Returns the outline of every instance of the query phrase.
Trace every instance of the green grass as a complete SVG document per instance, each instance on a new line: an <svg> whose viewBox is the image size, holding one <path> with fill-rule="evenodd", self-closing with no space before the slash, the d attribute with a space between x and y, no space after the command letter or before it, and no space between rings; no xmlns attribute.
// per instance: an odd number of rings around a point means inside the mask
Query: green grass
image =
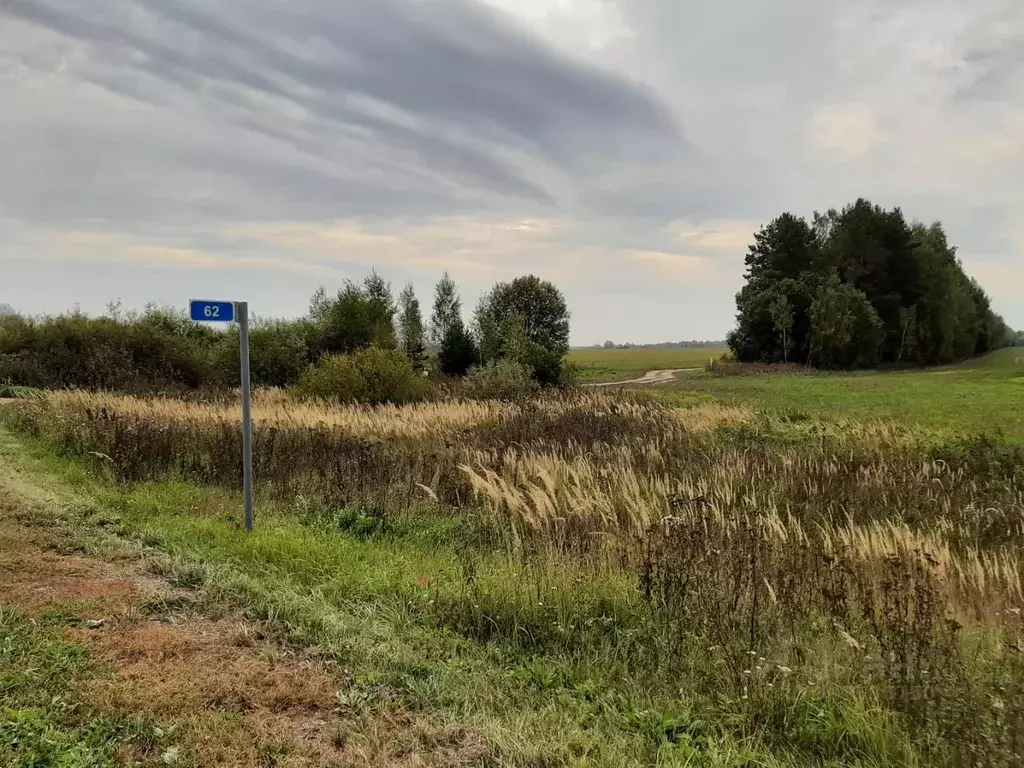
<svg viewBox="0 0 1024 768"><path fill-rule="evenodd" d="M1001 431L1010 442L1024 443L1024 349L1009 348L963 364L940 368L894 372L873 372L722 376L701 373L683 374L673 383L658 389L655 396L665 401L689 405L697 398L710 398L725 403L828 419L844 418L890 420L944 431L965 433Z"/></svg>
<svg viewBox="0 0 1024 768"><path fill-rule="evenodd" d="M0 459L64 501L36 514L70 516L76 508L86 521L115 523L118 535L168 553L152 560L157 571L184 585L200 585L207 600L244 606L251 618L268 620L285 629L294 640L318 646L352 674L352 684L339 692L341 706L371 719L377 708L397 705L481 735L488 748L483 764L535 766L677 766L917 765L905 736L886 711L848 691L815 689L758 717L777 724L767 732L746 729L753 717L740 700L697 700L638 676L615 660L614 647L643 641L647 617L631 584L576 571L562 562L533 561L528 579L521 559L491 551L471 514L447 515L427 507L379 526L365 521L365 514L301 517L261 499L256 533L247 535L240 526L237 494L173 482L114 487L87 473L79 463L51 456L43 444L0 432Z"/></svg>
<svg viewBox="0 0 1024 768"><path fill-rule="evenodd" d="M726 351L725 349L706 349L579 349L571 350L568 357L569 362L578 366L580 370L580 381L586 383L623 380L638 377L649 371L656 370L697 368L705 366L711 358L717 358Z"/></svg>
<svg viewBox="0 0 1024 768"><path fill-rule="evenodd" d="M60 617L49 620L45 615L31 622L0 605L0 765L21 768L96 768L119 765L117 751L130 745L137 754L158 755L162 746L153 727L143 719L90 717L87 705L76 696L76 686L91 670L90 653L86 646L64 640L59 631Z"/></svg>
<svg viewBox="0 0 1024 768"><path fill-rule="evenodd" d="M43 391L31 387L19 386L15 385L9 380L2 380L0 383L0 399L20 399L35 396Z"/></svg>

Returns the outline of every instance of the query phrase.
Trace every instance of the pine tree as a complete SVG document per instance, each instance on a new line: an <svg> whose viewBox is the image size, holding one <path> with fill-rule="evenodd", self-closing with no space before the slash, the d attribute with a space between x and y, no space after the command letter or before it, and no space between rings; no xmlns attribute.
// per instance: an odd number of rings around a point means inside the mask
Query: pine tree
<svg viewBox="0 0 1024 768"><path fill-rule="evenodd" d="M461 317L456 317L454 321L448 326L439 348L438 361L440 370L448 376L465 376L471 367L479 363L479 353L476 343L462 321Z"/></svg>

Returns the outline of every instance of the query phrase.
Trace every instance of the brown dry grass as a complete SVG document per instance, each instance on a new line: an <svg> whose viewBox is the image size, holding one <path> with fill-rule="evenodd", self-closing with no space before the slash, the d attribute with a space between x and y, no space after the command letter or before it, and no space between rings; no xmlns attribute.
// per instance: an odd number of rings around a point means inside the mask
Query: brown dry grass
<svg viewBox="0 0 1024 768"><path fill-rule="evenodd" d="M399 437L420 439L474 426L490 419L500 418L515 409L508 403L465 401L433 402L402 406L387 405L377 406L344 405L310 402L296 402L279 390L263 390L254 395L253 420L257 426L306 429L335 428L353 436L383 438ZM241 416L237 405L188 402L171 398L146 398L102 393L59 392L46 395L45 403L58 410L101 410L161 422L187 422L199 425L237 422Z"/></svg>
<svg viewBox="0 0 1024 768"><path fill-rule="evenodd" d="M397 406L340 405L333 403L297 402L278 390L263 390L254 395L253 420L257 426L292 429L334 428L356 437L426 439L444 436L489 422L499 422L517 415L521 409L513 403L494 401L446 401ZM202 425L236 422L240 417L237 405L189 402L171 398L145 398L104 393L54 392L46 395L43 401L56 412L106 412L160 422L185 422ZM648 404L625 402L611 393L585 392L571 398L552 397L538 400L534 405L544 417L555 418L583 410L598 414L612 410L626 416L639 416L648 408ZM678 424L685 428L707 430L724 423L738 423L752 416L748 409L711 404L675 413Z"/></svg>

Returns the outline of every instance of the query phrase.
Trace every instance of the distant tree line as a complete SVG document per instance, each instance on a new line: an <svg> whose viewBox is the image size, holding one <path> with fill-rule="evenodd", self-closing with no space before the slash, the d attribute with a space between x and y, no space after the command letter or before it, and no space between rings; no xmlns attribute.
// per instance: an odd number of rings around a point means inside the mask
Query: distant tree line
<svg viewBox="0 0 1024 768"><path fill-rule="evenodd" d="M516 376L523 375L541 385L558 384L565 376L564 359L569 347L569 313L562 293L553 285L532 275L496 284L479 302L471 326L465 324L458 288L447 272L436 285L430 318L426 322L413 286L407 284L395 298L389 283L374 271L362 283L349 282L331 295L323 286L313 295L307 315L293 320L254 320L250 333L252 381L261 386L290 386L325 359L376 349L384 353L360 357L356 368L364 378L377 379L400 368L423 373L428 367L450 377L464 377L471 369L501 364L517 366ZM138 390L239 385L238 328L225 331L192 322L183 311L151 306L141 312L122 312L118 304L108 306L107 316L91 317L77 311L51 317L33 318L16 313L9 305L0 303L0 380L33 387Z"/></svg>
<svg viewBox="0 0 1024 768"><path fill-rule="evenodd" d="M845 369L895 363L930 365L960 360L1014 343L1015 337L1000 316L993 311L985 291L965 271L940 224L908 223L899 209L886 210L862 198L839 211L815 212L810 222L786 212L758 231L746 257L746 283L737 296L737 327L728 335L728 346L740 362L794 362L826 368Z"/></svg>
<svg viewBox="0 0 1024 768"><path fill-rule="evenodd" d="M590 348L618 349L622 350L637 349L720 349L726 346L726 340L697 341L699 340L654 343L648 344L623 343L619 344L609 340L601 344L595 345Z"/></svg>

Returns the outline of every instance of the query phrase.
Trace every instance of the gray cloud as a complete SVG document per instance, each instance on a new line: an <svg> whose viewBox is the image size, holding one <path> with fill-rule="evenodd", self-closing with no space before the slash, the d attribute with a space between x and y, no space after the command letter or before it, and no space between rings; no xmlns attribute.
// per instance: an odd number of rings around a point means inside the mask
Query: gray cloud
<svg viewBox="0 0 1024 768"><path fill-rule="evenodd" d="M201 120L185 132L192 136L217 127L250 133L245 142L185 141L174 135L171 154L178 162L281 191L297 206L315 205L314 214L324 215L322 200L362 212L464 210L483 196L540 206L555 203L550 189L583 187L610 162L654 164L686 150L673 116L649 91L617 76L571 62L533 41L479 4L461 1L365 0L343 6L314 0L284 5L268 2L191 4L184 2L101 0L85 9L69 1L7 0L2 13L59 34L77 54L68 74L132 100L166 109L202 110ZM159 133L127 137L142 152L166 138ZM62 166L74 165L71 158L56 157ZM269 154L262 150L264 141L276 145ZM303 166L299 157L322 167Z"/></svg>
<svg viewBox="0 0 1024 768"><path fill-rule="evenodd" d="M928 221L942 218L969 271L976 272L1012 323L1024 325L1017 298L1024 285L1024 233L1017 214L1024 201L1024 18L1017 0L777 0L347 0L90 0L0 0L0 143L15 150L0 153L0 269L19 295L95 308L133 288L140 297L179 303L202 274L229 287L241 283L264 311L294 314L317 281L358 277L374 265L398 283L413 279L421 290L447 265L464 285L469 301L492 281L533 269L560 282L574 306L578 342L723 335L733 320L732 296L742 279L744 243L758 224L786 209L805 215L864 195ZM33 258L56 264L45 292L33 282ZM108 284L118 293L93 297Z"/></svg>

